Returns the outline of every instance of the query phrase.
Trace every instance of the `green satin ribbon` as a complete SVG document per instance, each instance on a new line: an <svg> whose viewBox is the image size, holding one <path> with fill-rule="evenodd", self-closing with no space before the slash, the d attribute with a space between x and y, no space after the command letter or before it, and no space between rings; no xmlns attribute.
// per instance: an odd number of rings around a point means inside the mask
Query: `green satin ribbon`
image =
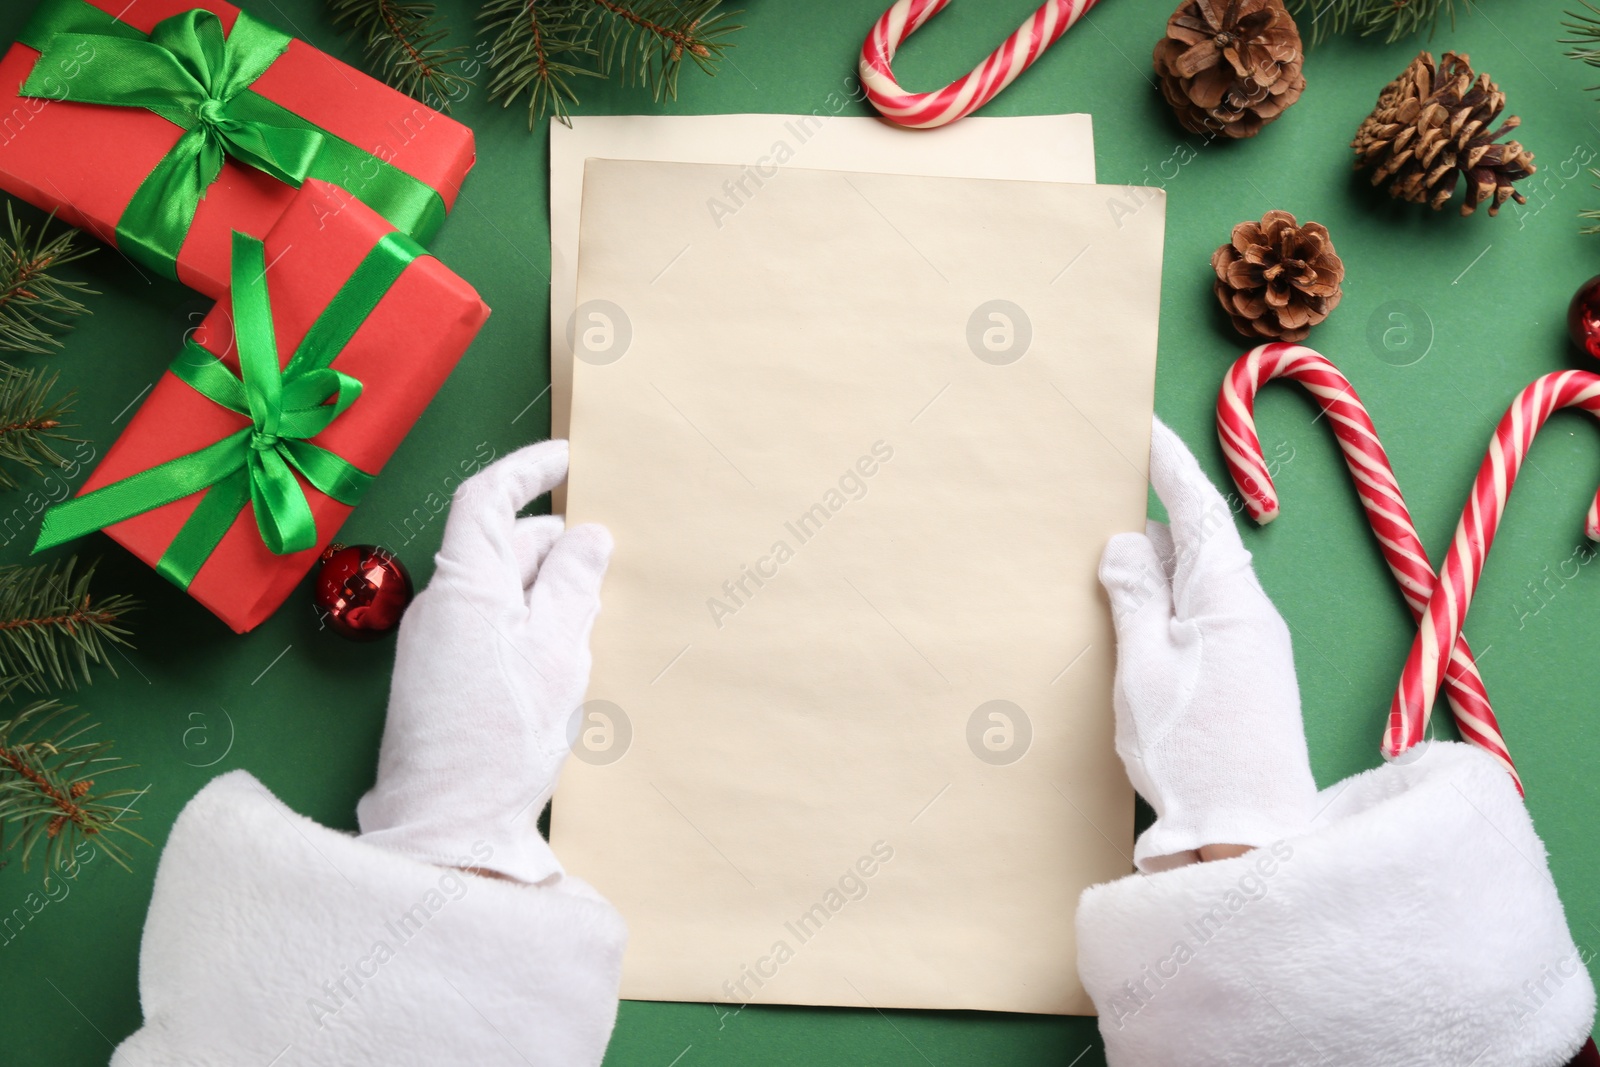
<svg viewBox="0 0 1600 1067"><path fill-rule="evenodd" d="M45 0L18 40L42 53L21 90L22 95L103 105L145 108L186 131L139 187L117 225L118 247L174 280L179 255L199 205L229 156L296 188L312 176L353 191L400 230L426 242L436 233L446 211L439 193L418 180L249 89L284 52L292 39L243 11L226 37L218 16L199 8L162 20L148 36L83 0Z"/></svg>
<svg viewBox="0 0 1600 1067"><path fill-rule="evenodd" d="M323 494L353 507L375 477L309 440L327 428L361 396L361 382L329 366L411 262L427 252L411 238L394 232L380 240L320 315L286 365L280 371L262 241L237 232L233 236L232 294L235 337L241 371L237 377L217 358L190 340L169 370L209 400L247 417L252 424L215 443L56 506L47 511L34 552L51 547L201 492L206 493L156 565L159 573L186 589L246 504L252 506L262 541L277 555L313 548L319 539L310 505L295 472Z"/></svg>

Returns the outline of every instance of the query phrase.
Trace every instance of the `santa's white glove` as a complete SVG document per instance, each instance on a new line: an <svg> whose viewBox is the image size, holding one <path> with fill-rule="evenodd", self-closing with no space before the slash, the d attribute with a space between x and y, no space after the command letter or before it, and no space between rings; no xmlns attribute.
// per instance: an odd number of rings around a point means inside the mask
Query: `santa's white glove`
<svg viewBox="0 0 1600 1067"><path fill-rule="evenodd" d="M1316 790L1309 768L1288 628L1260 587L1226 504L1181 440L1158 419L1153 426L1149 476L1171 519L1171 527L1150 521L1146 533L1113 536L1103 555L1099 577L1109 593L1118 645L1115 687L1116 747L1136 788L1158 816L1136 843L1134 861L1142 871L1160 870L1196 860L1201 846L1219 844L1262 846L1303 831L1313 815Z"/></svg>
<svg viewBox="0 0 1600 1067"><path fill-rule="evenodd" d="M539 883L562 870L536 826L569 751L567 724L584 697L591 662L588 643L612 542L604 527L583 524L567 531L559 516L517 518L517 511L564 480L569 457L566 441L550 441L520 449L464 482L455 493L433 579L407 610L402 623L376 783L357 807L363 840L434 863L491 870L525 883Z"/></svg>

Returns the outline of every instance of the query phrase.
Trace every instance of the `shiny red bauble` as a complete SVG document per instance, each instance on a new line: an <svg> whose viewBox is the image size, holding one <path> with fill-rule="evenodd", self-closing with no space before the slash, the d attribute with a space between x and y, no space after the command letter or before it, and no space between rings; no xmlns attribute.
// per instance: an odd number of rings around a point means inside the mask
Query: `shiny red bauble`
<svg viewBox="0 0 1600 1067"><path fill-rule="evenodd" d="M413 596L413 586L408 571L393 553L379 546L367 545L346 546L335 542L321 557L314 594L319 613L328 627L345 638L358 641L375 640L395 630Z"/></svg>
<svg viewBox="0 0 1600 1067"><path fill-rule="evenodd" d="M1592 357L1600 359L1600 275L1596 275L1580 287L1569 304L1567 319L1569 336L1578 347Z"/></svg>

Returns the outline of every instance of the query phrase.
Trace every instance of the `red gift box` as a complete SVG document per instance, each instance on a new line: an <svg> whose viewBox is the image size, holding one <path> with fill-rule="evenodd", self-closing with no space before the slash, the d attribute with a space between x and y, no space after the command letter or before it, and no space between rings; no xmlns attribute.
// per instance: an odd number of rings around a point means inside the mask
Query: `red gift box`
<svg viewBox="0 0 1600 1067"><path fill-rule="evenodd" d="M476 158L470 129L296 39L248 89L337 138L325 162L310 173L373 203L400 228L424 243L430 239ZM19 41L0 63L0 187L115 245L118 226L140 186L185 134L180 126L143 107L107 105L20 94L35 66L51 95L60 96L94 58L82 59L77 48L47 64L39 64L41 53ZM228 158L218 179L207 188L177 258L177 279L209 296L220 298L228 292L231 232L263 237L293 201L296 188L236 159ZM103 12L145 34L170 16L201 8L216 15L231 38L240 9L220 0L45 0L34 20L39 24L51 4L76 4ZM397 209L380 185L391 180L427 199L429 217L416 219L414 208Z"/></svg>
<svg viewBox="0 0 1600 1067"><path fill-rule="evenodd" d="M490 314L473 288L430 255L412 260L330 366L362 382L360 397L311 442L376 475L433 397ZM308 331L360 263L393 228L363 204L348 202L340 189L309 180L265 239L266 276L281 367L286 364ZM330 543L352 508L314 489L297 473L316 524L317 546L287 555L274 555L263 542L252 507L246 504L188 586L188 592L237 632L244 633L261 623L282 603ZM170 371L163 376L82 489L79 496L210 446L250 425L249 419L209 400ZM154 567L204 496L197 493L105 528L110 536ZM231 301L224 298L198 327L194 340L238 375Z"/></svg>

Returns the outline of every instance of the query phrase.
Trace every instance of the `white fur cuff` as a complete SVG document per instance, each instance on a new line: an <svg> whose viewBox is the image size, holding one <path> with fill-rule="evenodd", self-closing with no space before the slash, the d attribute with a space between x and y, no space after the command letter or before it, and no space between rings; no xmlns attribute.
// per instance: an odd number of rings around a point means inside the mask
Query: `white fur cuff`
<svg viewBox="0 0 1600 1067"><path fill-rule="evenodd" d="M625 931L617 912L582 882L568 877L548 887L530 887L424 864L319 825L292 812L243 771L210 782L183 810L162 854L141 948L140 989L145 1025L116 1050L112 1067L180 1067L271 1062L279 1067L403 1067L460 1063L548 1067L599 1065L613 1026Z"/></svg>
<svg viewBox="0 0 1600 1067"><path fill-rule="evenodd" d="M1488 756L1463 744L1433 743L1407 759L1350 778L1323 792L1314 831L1237 858L1127 878L1085 890L1077 916L1080 974L1096 1005L1111 1067L1266 1067L1327 1063L1345 1067L1560 1067L1576 1053L1593 1023L1595 997L1585 961L1572 939L1546 861L1544 848L1510 779Z"/></svg>

